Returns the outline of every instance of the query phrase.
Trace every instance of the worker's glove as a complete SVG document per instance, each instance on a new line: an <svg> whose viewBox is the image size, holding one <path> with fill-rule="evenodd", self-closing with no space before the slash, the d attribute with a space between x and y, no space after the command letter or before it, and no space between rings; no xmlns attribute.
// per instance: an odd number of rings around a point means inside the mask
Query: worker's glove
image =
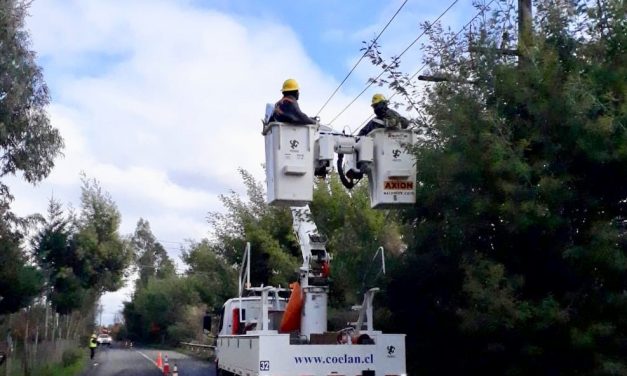
<svg viewBox="0 0 627 376"><path fill-rule="evenodd" d="M387 129L398 129L398 125L399 125L398 119L394 118L389 118L391 119L386 119L385 125Z"/></svg>

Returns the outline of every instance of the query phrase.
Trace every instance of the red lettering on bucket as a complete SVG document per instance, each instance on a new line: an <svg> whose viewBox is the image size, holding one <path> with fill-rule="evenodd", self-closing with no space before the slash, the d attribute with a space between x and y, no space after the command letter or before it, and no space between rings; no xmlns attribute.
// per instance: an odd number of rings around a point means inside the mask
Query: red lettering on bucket
<svg viewBox="0 0 627 376"><path fill-rule="evenodd" d="M384 182L384 189L387 190L413 190L414 188L414 183L410 181L389 180Z"/></svg>

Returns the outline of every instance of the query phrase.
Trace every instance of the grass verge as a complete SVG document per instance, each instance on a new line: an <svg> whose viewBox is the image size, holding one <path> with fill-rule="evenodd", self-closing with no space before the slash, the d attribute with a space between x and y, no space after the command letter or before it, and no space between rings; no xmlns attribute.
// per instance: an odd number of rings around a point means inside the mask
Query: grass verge
<svg viewBox="0 0 627 376"><path fill-rule="evenodd" d="M82 356L72 363L68 365L64 365L62 362L44 366L40 368L34 370L32 374L34 376L75 376L80 374L85 368L87 363L88 357L87 352L84 352L83 356Z"/></svg>

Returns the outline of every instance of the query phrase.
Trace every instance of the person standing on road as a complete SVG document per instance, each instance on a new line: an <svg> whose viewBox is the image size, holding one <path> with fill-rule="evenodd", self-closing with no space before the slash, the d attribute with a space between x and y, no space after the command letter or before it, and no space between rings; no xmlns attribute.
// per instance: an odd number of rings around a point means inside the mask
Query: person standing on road
<svg viewBox="0 0 627 376"><path fill-rule="evenodd" d="M95 350L97 346L97 337L95 333L90 337L89 341L90 357L90 359L93 359L95 354Z"/></svg>

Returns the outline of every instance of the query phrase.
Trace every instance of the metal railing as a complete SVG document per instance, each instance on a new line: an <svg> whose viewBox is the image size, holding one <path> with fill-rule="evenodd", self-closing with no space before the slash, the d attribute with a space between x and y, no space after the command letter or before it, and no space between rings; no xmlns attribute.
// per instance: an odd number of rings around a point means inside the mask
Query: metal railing
<svg viewBox="0 0 627 376"><path fill-rule="evenodd" d="M212 356L215 354L215 350L216 346L194 343L184 342L180 342L181 347L194 353L194 354L208 356Z"/></svg>

